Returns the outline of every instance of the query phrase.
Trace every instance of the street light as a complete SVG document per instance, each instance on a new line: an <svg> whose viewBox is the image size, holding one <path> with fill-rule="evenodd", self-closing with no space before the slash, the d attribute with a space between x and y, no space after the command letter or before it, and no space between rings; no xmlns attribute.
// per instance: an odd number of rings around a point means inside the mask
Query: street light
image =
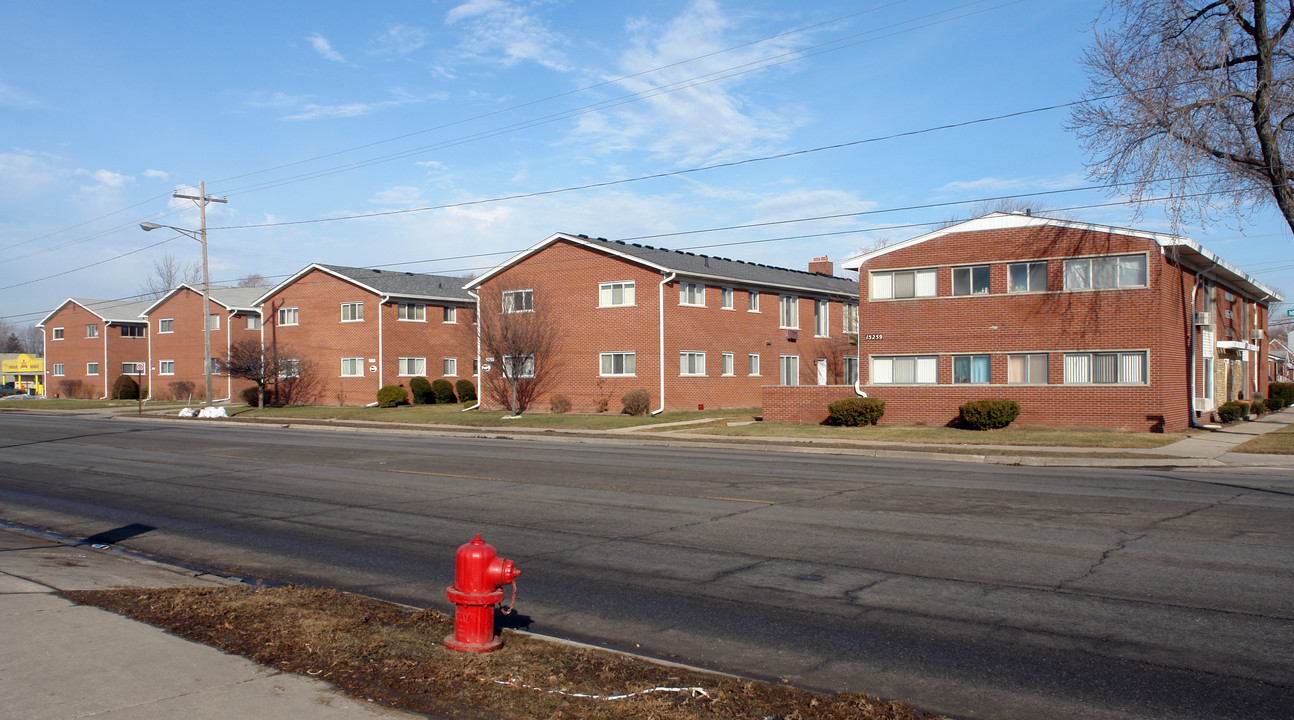
<svg viewBox="0 0 1294 720"><path fill-rule="evenodd" d="M202 248L203 292L203 310L205 399L204 404L210 407L213 395L211 359L210 326L210 288L206 225L206 205L211 202L226 203L227 199L210 197L205 194L205 182L200 180L198 196L185 195L178 192L173 193L174 198L194 200L198 204L200 212L200 229L196 231L150 222L141 222L140 226L145 232L163 228L173 230L199 242Z"/></svg>

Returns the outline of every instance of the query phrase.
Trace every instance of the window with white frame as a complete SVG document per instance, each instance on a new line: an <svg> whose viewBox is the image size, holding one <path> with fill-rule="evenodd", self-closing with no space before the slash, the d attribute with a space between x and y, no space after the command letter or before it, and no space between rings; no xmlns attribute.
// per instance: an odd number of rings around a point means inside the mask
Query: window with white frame
<svg viewBox="0 0 1294 720"><path fill-rule="evenodd" d="M858 358L855 356L846 356L842 358L842 380L844 385L853 385L857 383L859 378L858 369Z"/></svg>
<svg viewBox="0 0 1294 720"><path fill-rule="evenodd" d="M161 360L158 365L158 371L160 375L174 375L175 365L174 360Z"/></svg>
<svg viewBox="0 0 1294 720"><path fill-rule="evenodd" d="M457 324L457 307L455 306L447 305L442 307L442 322L446 324Z"/></svg>
<svg viewBox="0 0 1294 720"><path fill-rule="evenodd" d="M425 304L415 303L397 303L397 319L404 321L412 321L425 322L425 312L426 308Z"/></svg>
<svg viewBox="0 0 1294 720"><path fill-rule="evenodd" d="M759 302L760 292L752 290L748 292L748 312L759 312Z"/></svg>
<svg viewBox="0 0 1294 720"><path fill-rule="evenodd" d="M248 330L258 330L261 326L261 319L259 315L252 315L250 314L245 316L245 328Z"/></svg>
<svg viewBox="0 0 1294 720"><path fill-rule="evenodd" d="M1127 352L1068 353L1064 357L1064 383L1069 384L1146 384L1146 352L1142 351Z"/></svg>
<svg viewBox="0 0 1294 720"><path fill-rule="evenodd" d="M721 356L721 374L724 376L732 376L735 374L734 365L734 354L730 352L724 352Z"/></svg>
<svg viewBox="0 0 1294 720"><path fill-rule="evenodd" d="M986 384L990 382L990 355L985 354L981 355L961 355L953 357L953 382L959 384Z"/></svg>
<svg viewBox="0 0 1294 720"><path fill-rule="evenodd" d="M277 309L277 324L280 326L294 326L298 325L298 320L299 316L297 307L285 307Z"/></svg>
<svg viewBox="0 0 1294 720"><path fill-rule="evenodd" d="M600 376L634 376L636 372L636 352L607 352L600 354Z"/></svg>
<svg viewBox="0 0 1294 720"><path fill-rule="evenodd" d="M208 317L208 328L213 331L219 330L221 323L221 316L218 314L210 314Z"/></svg>
<svg viewBox="0 0 1294 720"><path fill-rule="evenodd" d="M691 282L680 282L680 305L695 306L704 306L704 291L705 287L703 284Z"/></svg>
<svg viewBox="0 0 1294 720"><path fill-rule="evenodd" d="M448 357L443 359L442 368L442 375L446 377L453 377L457 376L457 358L453 357Z"/></svg>
<svg viewBox="0 0 1294 720"><path fill-rule="evenodd" d="M1013 354L1008 356L1008 384L1045 384L1049 383L1048 374L1049 370L1048 355L1044 353L1036 354Z"/></svg>
<svg viewBox="0 0 1294 720"><path fill-rule="evenodd" d="M52 375L57 376L64 376L64 363L53 363L50 367L50 371Z"/></svg>
<svg viewBox="0 0 1294 720"><path fill-rule="evenodd" d="M635 287L635 281L623 282L600 283L599 288L599 307L607 307L631 306L636 304Z"/></svg>
<svg viewBox="0 0 1294 720"><path fill-rule="evenodd" d="M299 359L293 358L280 359L278 363L278 375L279 379L292 378L300 377L300 363Z"/></svg>
<svg viewBox="0 0 1294 720"><path fill-rule="evenodd" d="M349 303L341 303L340 308L341 322L355 322L362 321L364 317L363 302L353 302Z"/></svg>
<svg viewBox="0 0 1294 720"><path fill-rule="evenodd" d="M364 357L351 357L349 358L341 358L341 377L359 377L364 375Z"/></svg>
<svg viewBox="0 0 1294 720"><path fill-rule="evenodd" d="M503 355L502 371L506 379L514 376L518 378L531 378L535 377L535 363L533 355L515 356Z"/></svg>
<svg viewBox="0 0 1294 720"><path fill-rule="evenodd" d="M1023 263L1008 264L1008 289L1010 293L1043 292L1048 291L1048 265L1046 261Z"/></svg>
<svg viewBox="0 0 1294 720"><path fill-rule="evenodd" d="M779 317L780 327L784 329L793 329L798 328L798 297L794 296L788 296L782 295L779 300Z"/></svg>
<svg viewBox="0 0 1294 720"><path fill-rule="evenodd" d="M124 338L140 338L145 337L145 325L120 325L120 336Z"/></svg>
<svg viewBox="0 0 1294 720"><path fill-rule="evenodd" d="M815 336L820 337L825 337L829 336L829 305L827 300L817 299L814 303Z"/></svg>
<svg viewBox="0 0 1294 720"><path fill-rule="evenodd" d="M51 329L51 336L52 340L64 340L64 327L56 327Z"/></svg>
<svg viewBox="0 0 1294 720"><path fill-rule="evenodd" d="M158 334L166 334L173 333L173 318L168 318L164 319L160 319L158 323Z"/></svg>
<svg viewBox="0 0 1294 720"><path fill-rule="evenodd" d="M97 338L99 334L98 324L86 324L86 338Z"/></svg>
<svg viewBox="0 0 1294 720"><path fill-rule="evenodd" d="M426 357L400 357L398 360L398 376L409 376L413 377L426 375Z"/></svg>
<svg viewBox="0 0 1294 720"><path fill-rule="evenodd" d="M684 351L680 353L680 375L685 376L705 376L705 352Z"/></svg>
<svg viewBox="0 0 1294 720"><path fill-rule="evenodd" d="M935 297L937 293L937 272L935 268L879 272L871 273L871 299L878 300Z"/></svg>
<svg viewBox="0 0 1294 720"><path fill-rule="evenodd" d="M1145 254L1126 255L1071 259L1064 260L1064 290L1080 290L1143 287L1147 285L1147 260Z"/></svg>
<svg viewBox="0 0 1294 720"><path fill-rule="evenodd" d="M92 363L87 363L86 374L91 375L97 376L99 373L99 362L90 362Z"/></svg>
<svg viewBox="0 0 1294 720"><path fill-rule="evenodd" d="M953 289L952 294L956 296L962 295L983 294L989 294L990 272L990 266L985 265L966 267L957 267L952 269Z"/></svg>
<svg viewBox="0 0 1294 720"><path fill-rule="evenodd" d="M938 356L931 356L872 356L871 361L871 384L937 384Z"/></svg>
<svg viewBox="0 0 1294 720"><path fill-rule="evenodd" d="M526 290L516 290L504 291L502 294L502 313L516 313L529 312L533 311L533 290L528 289Z"/></svg>
<svg viewBox="0 0 1294 720"><path fill-rule="evenodd" d="M781 355L779 358L779 380L781 385L786 386L794 386L799 385L799 355Z"/></svg>
<svg viewBox="0 0 1294 720"><path fill-rule="evenodd" d="M721 288L721 309L734 310L734 298L735 292L733 288L723 287L725 288Z"/></svg>
<svg viewBox="0 0 1294 720"><path fill-rule="evenodd" d="M210 358L210 371L214 374L218 374L222 372L221 363L220 358Z"/></svg>
<svg viewBox="0 0 1294 720"><path fill-rule="evenodd" d="M748 354L748 374L751 376L760 376L760 356L757 354Z"/></svg>
<svg viewBox="0 0 1294 720"><path fill-rule="evenodd" d="M143 363L131 362L123 362L121 365L121 374L128 375L142 375L145 369Z"/></svg>
<svg viewBox="0 0 1294 720"><path fill-rule="evenodd" d="M849 334L857 334L859 326L859 311L857 303L846 303L842 306L843 324L843 332Z"/></svg>

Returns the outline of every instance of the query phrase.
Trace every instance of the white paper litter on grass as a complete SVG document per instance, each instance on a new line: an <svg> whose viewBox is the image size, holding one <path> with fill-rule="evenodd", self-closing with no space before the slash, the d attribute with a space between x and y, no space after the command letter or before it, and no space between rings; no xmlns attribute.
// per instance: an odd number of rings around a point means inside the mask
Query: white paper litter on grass
<svg viewBox="0 0 1294 720"><path fill-rule="evenodd" d="M181 418L190 418L195 417L196 413L192 408L185 407L180 411L178 416Z"/></svg>
<svg viewBox="0 0 1294 720"><path fill-rule="evenodd" d="M603 700L621 700L640 695L658 692L673 692L688 693L693 697L709 698L710 694L701 687L657 687L628 693L612 695L596 695L581 693L576 693L560 690L548 690L523 683L515 679L494 681L498 684L511 685L550 694L557 694L574 697Z"/></svg>

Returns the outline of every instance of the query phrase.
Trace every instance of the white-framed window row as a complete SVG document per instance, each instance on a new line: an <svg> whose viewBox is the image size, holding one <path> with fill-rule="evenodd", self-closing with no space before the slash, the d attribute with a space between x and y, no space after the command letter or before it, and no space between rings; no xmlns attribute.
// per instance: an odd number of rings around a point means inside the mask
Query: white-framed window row
<svg viewBox="0 0 1294 720"><path fill-rule="evenodd" d="M131 325L120 325L120 336L124 338L142 338L146 336L145 327L144 325L129 324Z"/></svg>
<svg viewBox="0 0 1294 720"><path fill-rule="evenodd" d="M728 310L734 310L735 289L729 287L721 287L721 309Z"/></svg>
<svg viewBox="0 0 1294 720"><path fill-rule="evenodd" d="M936 384L938 373L938 355L909 355L905 356L870 356L871 365L870 380L871 384Z"/></svg>
<svg viewBox="0 0 1294 720"><path fill-rule="evenodd" d="M603 352L599 354L600 370L600 376L615 377L636 376L636 352Z"/></svg>
<svg viewBox="0 0 1294 720"><path fill-rule="evenodd" d="M298 307L282 307L277 309L277 326L297 326L299 323L299 311Z"/></svg>
<svg viewBox="0 0 1294 720"><path fill-rule="evenodd" d="M443 358L442 367L442 377L456 377L458 373L457 368L457 357L448 357Z"/></svg>
<svg viewBox="0 0 1294 720"><path fill-rule="evenodd" d="M1024 353L1020 354L1008 354L1008 384L1020 384L1041 385L1049 383L1049 356L1045 353Z"/></svg>
<svg viewBox="0 0 1294 720"><path fill-rule="evenodd" d="M871 272L870 283L870 298L874 300L884 300L935 297L937 293L937 268L923 268L919 269Z"/></svg>
<svg viewBox="0 0 1294 720"><path fill-rule="evenodd" d="M636 284L633 280L623 282L608 282L599 284L599 307L620 307L636 305Z"/></svg>
<svg viewBox="0 0 1294 720"><path fill-rule="evenodd" d="M1148 383L1147 368L1148 353L1144 351L1106 351L1098 352L1064 353L1064 384L1102 384L1143 385Z"/></svg>
<svg viewBox="0 0 1294 720"><path fill-rule="evenodd" d="M1146 287L1148 282L1147 269L1147 255L1143 253L1068 259L1063 262L1063 276L1064 290L1072 291L1133 288Z"/></svg>
<svg viewBox="0 0 1294 720"><path fill-rule="evenodd" d="M748 355L748 376L760 376L760 355L753 353Z"/></svg>
<svg viewBox="0 0 1294 720"><path fill-rule="evenodd" d="M64 376L64 363L53 363L50 367L50 371L51 375L58 377Z"/></svg>
<svg viewBox="0 0 1294 720"><path fill-rule="evenodd" d="M522 290L511 290L502 292L502 312L506 314L529 312L533 311L533 289L524 289Z"/></svg>
<svg viewBox="0 0 1294 720"><path fill-rule="evenodd" d="M64 327L55 327L51 329L51 339L56 341L64 339Z"/></svg>
<svg viewBox="0 0 1294 720"><path fill-rule="evenodd" d="M457 324L457 307L452 305L446 305L442 307L442 324Z"/></svg>
<svg viewBox="0 0 1294 720"><path fill-rule="evenodd" d="M705 376L705 353L694 351L682 351L680 354L680 376Z"/></svg>
<svg viewBox="0 0 1294 720"><path fill-rule="evenodd" d="M92 362L91 363L87 363L86 374L90 376L95 376L99 375L99 362Z"/></svg>
<svg viewBox="0 0 1294 720"><path fill-rule="evenodd" d="M721 355L721 376L734 376L735 374L734 362L735 358L734 353L730 352L723 352Z"/></svg>
<svg viewBox="0 0 1294 720"><path fill-rule="evenodd" d="M401 321L418 322L425 322L426 305L419 303L402 303L397 303L397 320Z"/></svg>
<svg viewBox="0 0 1294 720"><path fill-rule="evenodd" d="M400 357L398 360L398 376L407 377L426 376L426 357Z"/></svg>
<svg viewBox="0 0 1294 720"><path fill-rule="evenodd" d="M364 302L350 302L348 303L341 303L340 308L340 322L359 322L364 320Z"/></svg>
<svg viewBox="0 0 1294 720"><path fill-rule="evenodd" d="M133 376L143 375L145 371L144 363L132 362L123 362L121 365L121 374Z"/></svg>
<svg viewBox="0 0 1294 720"><path fill-rule="evenodd" d="M364 357L348 357L346 358L341 358L341 377L362 377L364 374Z"/></svg>
<svg viewBox="0 0 1294 720"><path fill-rule="evenodd" d="M989 294L990 290L990 265L981 265L957 267L952 268L952 295L959 296Z"/></svg>
<svg viewBox="0 0 1294 720"><path fill-rule="evenodd" d="M756 313L760 313L760 306L759 302L760 294L757 290L748 290L748 312Z"/></svg>
<svg viewBox="0 0 1294 720"><path fill-rule="evenodd" d="M158 334L169 334L174 332L173 327L173 318L166 318L158 320Z"/></svg>
<svg viewBox="0 0 1294 720"><path fill-rule="evenodd" d="M991 356L987 354L976 354L972 355L953 355L953 384L987 384L991 382Z"/></svg>
<svg viewBox="0 0 1294 720"><path fill-rule="evenodd" d="M158 371L159 375L175 375L175 362L172 360L161 360L158 364Z"/></svg>
<svg viewBox="0 0 1294 720"><path fill-rule="evenodd" d="M685 306L705 307L705 285L698 283L685 281L680 283L680 299L679 304Z"/></svg>
<svg viewBox="0 0 1294 720"><path fill-rule="evenodd" d="M800 299L796 296L783 295L779 297L779 327L782 329L798 329L798 301Z"/></svg>

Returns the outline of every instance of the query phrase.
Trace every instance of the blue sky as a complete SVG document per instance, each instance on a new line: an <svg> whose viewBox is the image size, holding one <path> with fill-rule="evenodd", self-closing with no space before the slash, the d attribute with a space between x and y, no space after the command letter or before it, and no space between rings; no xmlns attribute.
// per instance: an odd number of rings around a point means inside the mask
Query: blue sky
<svg viewBox="0 0 1294 720"><path fill-rule="evenodd" d="M902 240L969 211L969 205L923 206L1092 186L1063 108L915 135L905 133L1073 102L1087 84L1078 62L1103 0L788 2L772 0L611 3L580 0L454 0L445 2L192 4L160 3L5 2L0 45L0 316L20 325L38 319L68 295L116 299L133 295L162 252L196 260L197 243L167 234L139 230L142 219L192 228L199 224L194 204L169 197L205 179L208 193L229 198L208 214L212 281L231 281L253 272L277 279L316 261L458 275L480 271L560 230L638 242L796 268L823 254L838 260L881 239ZM1273 208L1245 223L1179 229L1270 286L1294 293L1294 240ZM1127 205L1068 210L1074 219L1167 232L1170 223L1153 207L1137 220ZM1114 202L1118 196L1091 190L1042 196L1039 204L1065 209ZM845 147L693 172L684 171L834 145ZM789 224L784 221L852 213L870 214ZM754 223L782 223L756 228L695 232Z"/></svg>

